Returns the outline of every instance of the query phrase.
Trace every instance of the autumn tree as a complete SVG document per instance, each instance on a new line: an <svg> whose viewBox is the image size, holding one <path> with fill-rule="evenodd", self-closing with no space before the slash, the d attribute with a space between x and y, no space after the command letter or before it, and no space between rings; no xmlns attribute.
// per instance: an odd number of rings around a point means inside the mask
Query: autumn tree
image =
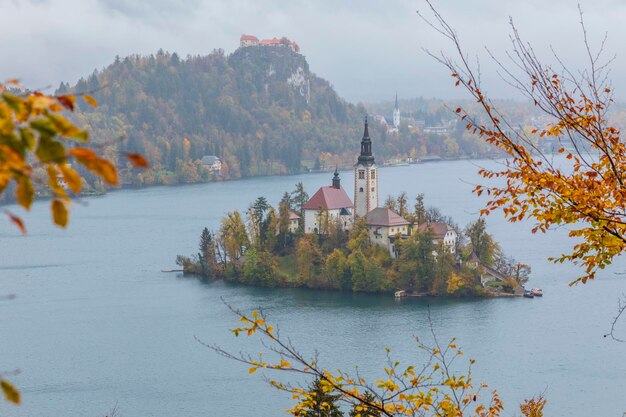
<svg viewBox="0 0 626 417"><path fill-rule="evenodd" d="M486 223L483 218L479 218L478 220L470 224L466 228L465 233L469 240L471 249L480 260L483 263L487 265L492 265L494 262L494 256L497 249L497 245L490 234L486 231Z"/></svg>
<svg viewBox="0 0 626 417"><path fill-rule="evenodd" d="M305 285L310 284L313 280L317 278L321 264L321 253L314 236L309 234L301 237L298 241L296 251L296 256L298 276L300 283Z"/></svg>
<svg viewBox="0 0 626 417"><path fill-rule="evenodd" d="M596 48L591 47L581 10L582 53L587 59L586 68L579 70L570 69L555 52L556 66L542 61L530 44L524 41L512 20L510 24L512 49L507 55L508 63L490 54L507 83L550 121L528 132L517 128L494 103L481 81L479 67L470 62L458 34L427 1L433 16L432 21L420 14L429 25L450 42L455 55L432 54L451 74L456 85L464 89L478 104L483 112L476 114L460 106L454 111L466 125L467 129L504 153L508 157L500 169L480 169L479 174L487 180L498 179L498 183L480 184L473 189L477 195L486 194L490 197L481 213L485 215L497 210L502 211L509 221L516 222L529 218L537 222L531 231L544 233L549 229L564 225L571 226L569 236L576 239L571 251L550 259L556 262L570 261L584 268L584 273L572 283L585 283L626 250L626 185L624 181L626 165L626 146L620 137L620 129L609 123L607 115L614 98L609 77L611 58L604 58L604 41ZM534 139L535 134L541 140L552 138L557 142L556 152L564 157L555 159L543 152Z"/></svg>
<svg viewBox="0 0 626 417"><path fill-rule="evenodd" d="M281 201L279 208L277 230L278 235L277 237L277 241L280 246L280 249L285 249L289 240L290 236L289 225L290 227L290 209L288 204Z"/></svg>
<svg viewBox="0 0 626 417"><path fill-rule="evenodd" d="M238 210L237 211L227 213L227 216L222 219L220 230L220 238L229 261L234 266L250 244L245 225Z"/></svg>
<svg viewBox="0 0 626 417"><path fill-rule="evenodd" d="M384 207L385 207L393 211L396 211L397 209L396 205L397 203L393 196L389 195L388 195L384 203Z"/></svg>
<svg viewBox="0 0 626 417"><path fill-rule="evenodd" d="M340 411L336 404L340 402L351 407L350 417L398 417L402 416L423 417L429 416L468 417L499 417L505 408L496 391L489 391L486 384L477 384L473 377L474 359L468 360L464 371L459 371L459 365L463 358L463 352L454 339L444 342L440 341L431 325L432 346L416 338L416 347L427 353L425 364L404 364L392 358L390 349L386 349L387 359L377 379L369 380L360 373L358 367L354 373L341 370L331 371L323 367L317 354L309 357L300 352L291 341L269 323L264 313L256 311L247 314L228 306L239 317L239 326L231 330L234 335L258 336L269 353L252 355L243 352L238 354L232 353L218 346L199 342L225 357L245 364L249 367L248 374L255 374L258 370L310 377L314 383L308 388L266 376L269 383L275 388L291 395L295 403L287 412L295 417L316 416L340 416ZM542 417L545 401L541 396L523 402L519 409L524 417Z"/></svg>
<svg viewBox="0 0 626 417"><path fill-rule="evenodd" d="M343 251L339 249L334 249L326 258L323 267L323 272L328 288L346 290L350 290L352 287L350 272L347 259Z"/></svg>
<svg viewBox="0 0 626 417"><path fill-rule="evenodd" d="M407 193L403 191L398 196L396 200L397 200L397 212L400 216L405 217L406 217L408 213L407 206L408 202Z"/></svg>

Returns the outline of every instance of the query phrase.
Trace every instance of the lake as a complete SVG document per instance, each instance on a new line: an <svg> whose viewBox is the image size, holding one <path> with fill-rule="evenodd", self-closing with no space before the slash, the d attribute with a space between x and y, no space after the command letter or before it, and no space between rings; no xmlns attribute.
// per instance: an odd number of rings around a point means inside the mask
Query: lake
<svg viewBox="0 0 626 417"><path fill-rule="evenodd" d="M256 339L236 338L228 332L237 322L220 299L242 309L262 307L303 352L311 353L317 347L323 367L350 369L358 363L366 376L380 376L387 346L398 360L420 362L413 336L428 335L428 310L440 338L457 337L467 358L476 358L475 377L501 392L508 415L518 414L517 404L525 398L544 393L549 400L546 416L621 416L626 410L626 345L603 338L617 309L618 297L624 292L626 264L622 259L589 284L570 288L567 284L580 272L571 265L552 265L546 257L562 253L572 245L564 230L532 236L530 223L508 224L499 213L488 217L489 230L507 253L532 266L531 286L543 287L545 297L537 299L408 299L397 302L390 296L289 289L250 288L217 282L208 284L161 270L174 268L175 255L196 253L200 232L204 226L216 229L222 216L231 209L245 209L254 198L263 194L273 205L300 180L311 196L320 185L330 184L332 173L271 177L208 184L118 191L74 205L68 230L52 227L47 202L37 203L25 218L30 235L22 237L7 220L0 221L0 295L16 294L15 300L0 300L0 371L21 370L20 375L11 378L23 393L23 405L16 407L0 401L0 416L103 416L117 405L118 417L170 416L279 417L291 403L290 397L269 387L258 373L248 376L246 367L220 357L194 340L194 336L234 351L247 350L253 353L263 349ZM379 174L380 204L387 195L406 191L412 200L417 193L424 193L427 206L436 206L463 226L476 219L482 202L470 192L479 166L494 166L492 161L452 161L381 169ZM350 196L354 181L352 172L341 172L342 182ZM619 328L626 337L626 317Z"/></svg>

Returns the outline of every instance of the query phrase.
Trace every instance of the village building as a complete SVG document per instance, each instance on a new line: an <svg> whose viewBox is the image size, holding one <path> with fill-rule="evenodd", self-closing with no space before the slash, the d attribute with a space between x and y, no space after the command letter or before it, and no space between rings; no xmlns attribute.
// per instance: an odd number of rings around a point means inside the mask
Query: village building
<svg viewBox="0 0 626 417"><path fill-rule="evenodd" d="M291 233L296 233L298 229L299 225L299 222L301 218L298 214L293 211L289 210L289 224L288 231Z"/></svg>
<svg viewBox="0 0 626 417"><path fill-rule="evenodd" d="M442 222L425 222L416 227L420 232L424 232L428 230L433 234L433 244L438 246L443 244L444 248L452 254L456 254L456 248L458 240L458 233L449 224Z"/></svg>
<svg viewBox="0 0 626 417"><path fill-rule="evenodd" d="M389 250L390 255L393 259L398 255L395 247L395 241L397 237L404 238L408 238L411 224L405 219L393 211L385 207L380 207L372 210L366 215L365 222L368 229L371 243L384 247Z"/></svg>
<svg viewBox="0 0 626 417"><path fill-rule="evenodd" d="M354 219L353 211L354 207L352 202L345 191L341 186L338 172L335 170L331 186L325 186L320 188L309 200L303 207L304 217L304 229L305 233L325 233L320 226L320 222L339 222L343 230L348 230L352 227ZM328 216L326 219L320 218L320 215Z"/></svg>
<svg viewBox="0 0 626 417"><path fill-rule="evenodd" d="M372 143L369 135L367 118L366 116L363 137L361 141L361 151L354 169L355 173L354 206L354 212L356 217L362 217L366 216L368 212L378 207L378 172L374 157L372 153Z"/></svg>
<svg viewBox="0 0 626 417"><path fill-rule="evenodd" d="M201 161L203 165L208 171L217 175L221 175L222 162L219 157L212 155L207 155L202 157Z"/></svg>

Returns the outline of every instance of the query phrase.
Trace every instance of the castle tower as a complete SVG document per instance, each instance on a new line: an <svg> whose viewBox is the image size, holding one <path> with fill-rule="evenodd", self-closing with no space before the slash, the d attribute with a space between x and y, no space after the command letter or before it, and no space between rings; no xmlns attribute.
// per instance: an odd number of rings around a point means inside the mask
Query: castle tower
<svg viewBox="0 0 626 417"><path fill-rule="evenodd" d="M361 151L355 166L355 184L354 211L356 217L363 217L370 211L378 207L378 182L377 167L372 153L371 142L369 135L367 117L366 117L363 137L361 141Z"/></svg>
<svg viewBox="0 0 626 417"><path fill-rule="evenodd" d="M396 91L395 104L395 105L393 113L393 124L396 129L399 128L400 124L400 111L398 103L398 98L397 93Z"/></svg>

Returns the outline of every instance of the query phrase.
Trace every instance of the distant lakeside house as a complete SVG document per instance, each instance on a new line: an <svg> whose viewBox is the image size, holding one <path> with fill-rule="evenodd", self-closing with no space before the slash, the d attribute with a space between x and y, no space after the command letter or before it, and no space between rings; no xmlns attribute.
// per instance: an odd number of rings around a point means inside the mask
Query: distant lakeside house
<svg viewBox="0 0 626 417"><path fill-rule="evenodd" d="M222 163L220 158L214 155L207 155L202 157L201 161L203 165L209 172L219 176L221 175Z"/></svg>

